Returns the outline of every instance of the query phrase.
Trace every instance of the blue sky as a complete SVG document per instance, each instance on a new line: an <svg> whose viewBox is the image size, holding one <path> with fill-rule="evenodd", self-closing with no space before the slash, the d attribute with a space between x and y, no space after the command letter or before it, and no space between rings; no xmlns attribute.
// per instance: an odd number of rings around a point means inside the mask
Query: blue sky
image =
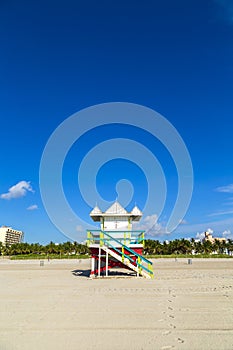
<svg viewBox="0 0 233 350"><path fill-rule="evenodd" d="M0 32L1 44L0 67L1 164L0 201L0 224L24 230L26 241L45 243L51 241L60 242L68 239L51 222L41 200L39 182L39 170L42 153L51 133L68 117L84 108L98 104L118 101L139 104L155 110L170 121L182 137L189 151L192 160L194 176L194 188L191 202L182 224L167 237L194 237L210 227L216 235L230 236L233 231L233 173L232 159L233 141L232 134L233 120L233 1L222 0L133 1L103 2L59 1L42 1L37 4L30 1L9 1L0 3ZM71 148L64 163L63 184L67 200L76 214L86 222L91 208L81 197L77 180L77 172L83 158L98 143L115 138L130 138L145 145L159 160L166 177L168 191L163 212L159 217L152 211L142 224L146 228L153 223L154 227L149 237L164 239L163 228L171 213L177 194L177 172L170 155L161 143L143 131L131 127L110 125L97 128L84 135ZM131 209L136 202L143 209L147 193L146 175L132 162L118 159L105 163L97 175L97 189L105 201L114 201L117 195L115 184L121 179L128 179L134 187L134 194L127 208ZM83 239L82 226L76 230L78 242Z"/></svg>

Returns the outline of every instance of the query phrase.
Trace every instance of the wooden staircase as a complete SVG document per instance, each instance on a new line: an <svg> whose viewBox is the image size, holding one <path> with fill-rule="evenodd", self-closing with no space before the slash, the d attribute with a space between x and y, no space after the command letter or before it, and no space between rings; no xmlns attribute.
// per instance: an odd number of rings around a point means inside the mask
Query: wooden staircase
<svg viewBox="0 0 233 350"><path fill-rule="evenodd" d="M88 237L90 250L94 247L99 249L99 257L97 257L98 262L99 266L98 271L99 271L98 276L100 276L100 271L107 270L110 268L108 262L112 258L119 262L119 265L126 268L136 272L137 276L141 276L147 278L153 278L152 262L144 257L144 256L135 251L135 246L143 247L140 241L140 244L134 243L130 248L130 240L127 246L120 240L114 237L108 232L103 231L99 231L98 238L94 240L93 238L97 237L96 232L93 236L90 231ZM105 261L105 267L100 268L100 261L101 259ZM90 243L94 243L93 245Z"/></svg>

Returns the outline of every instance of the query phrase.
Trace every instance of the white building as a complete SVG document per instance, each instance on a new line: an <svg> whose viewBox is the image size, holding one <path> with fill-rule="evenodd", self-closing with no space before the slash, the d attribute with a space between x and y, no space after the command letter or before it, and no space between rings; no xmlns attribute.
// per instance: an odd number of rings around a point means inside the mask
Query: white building
<svg viewBox="0 0 233 350"><path fill-rule="evenodd" d="M1 226L3 227L0 227L0 242L2 242L4 246L5 245L11 245L17 243L21 243L23 240L24 235L23 231L16 230L10 227L5 226Z"/></svg>
<svg viewBox="0 0 233 350"><path fill-rule="evenodd" d="M203 240L204 241L210 241L212 244L216 242L217 241L222 242L226 242L226 238L220 237L213 237L211 233L207 231L205 232L205 236Z"/></svg>

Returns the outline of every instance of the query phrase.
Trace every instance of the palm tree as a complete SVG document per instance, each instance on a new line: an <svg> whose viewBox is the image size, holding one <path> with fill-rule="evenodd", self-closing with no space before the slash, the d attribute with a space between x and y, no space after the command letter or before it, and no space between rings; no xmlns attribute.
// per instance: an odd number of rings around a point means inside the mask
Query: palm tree
<svg viewBox="0 0 233 350"><path fill-rule="evenodd" d="M196 254L200 254L204 253L204 250L203 245L201 241L196 241L198 242L194 242L194 253Z"/></svg>
<svg viewBox="0 0 233 350"><path fill-rule="evenodd" d="M149 239L145 240L144 253L145 254L159 254L157 255L163 254L163 246L158 240L154 240Z"/></svg>
<svg viewBox="0 0 233 350"><path fill-rule="evenodd" d="M69 241L64 243L63 242L63 246L65 254L70 255L74 250L74 248L71 242Z"/></svg>
<svg viewBox="0 0 233 350"><path fill-rule="evenodd" d="M203 248L205 254L209 254L213 253L214 249L213 251L213 245L210 241L206 240L208 241L204 241L202 244Z"/></svg>
<svg viewBox="0 0 233 350"><path fill-rule="evenodd" d="M33 254L39 254L37 255L41 254L42 250L42 246L38 243L32 243L30 249Z"/></svg>
<svg viewBox="0 0 233 350"><path fill-rule="evenodd" d="M192 252L192 245L190 241L186 239L181 239L180 244L180 250L182 254L191 254Z"/></svg>
<svg viewBox="0 0 233 350"><path fill-rule="evenodd" d="M0 241L0 255L2 255L3 245L2 241L1 243Z"/></svg>
<svg viewBox="0 0 233 350"><path fill-rule="evenodd" d="M10 252L10 248L9 245L5 244L7 245L3 245L2 247L2 251L1 249L2 252L3 257L4 256L8 256Z"/></svg>
<svg viewBox="0 0 233 350"><path fill-rule="evenodd" d="M49 255L52 254L56 254L57 252L57 247L54 242L51 241L48 245L45 246L45 251L47 255L47 256L49 260Z"/></svg>
<svg viewBox="0 0 233 350"><path fill-rule="evenodd" d="M169 242L168 247L168 253L171 254L180 254L180 241L177 239L174 240Z"/></svg>
<svg viewBox="0 0 233 350"><path fill-rule="evenodd" d="M191 253L195 253L195 245L196 243L195 238L191 238L190 241L191 249Z"/></svg>
<svg viewBox="0 0 233 350"><path fill-rule="evenodd" d="M226 248L229 255L232 255L233 249L233 240L232 239L228 239L227 243L226 244Z"/></svg>
<svg viewBox="0 0 233 350"><path fill-rule="evenodd" d="M58 244L57 249L57 250L60 255L60 259L61 257L64 253L64 244Z"/></svg>
<svg viewBox="0 0 233 350"><path fill-rule="evenodd" d="M90 254L90 250L88 246L86 245L88 244L79 244L79 254Z"/></svg>

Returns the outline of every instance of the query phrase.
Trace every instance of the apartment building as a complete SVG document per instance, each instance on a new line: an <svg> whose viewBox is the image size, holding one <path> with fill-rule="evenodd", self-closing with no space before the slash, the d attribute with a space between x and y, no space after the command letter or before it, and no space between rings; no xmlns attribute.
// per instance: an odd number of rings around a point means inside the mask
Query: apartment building
<svg viewBox="0 0 233 350"><path fill-rule="evenodd" d="M0 242L1 242L5 245L11 245L16 243L20 243L23 241L23 237L24 235L23 231L16 230L10 227L6 226L2 226L1 228L0 226Z"/></svg>

